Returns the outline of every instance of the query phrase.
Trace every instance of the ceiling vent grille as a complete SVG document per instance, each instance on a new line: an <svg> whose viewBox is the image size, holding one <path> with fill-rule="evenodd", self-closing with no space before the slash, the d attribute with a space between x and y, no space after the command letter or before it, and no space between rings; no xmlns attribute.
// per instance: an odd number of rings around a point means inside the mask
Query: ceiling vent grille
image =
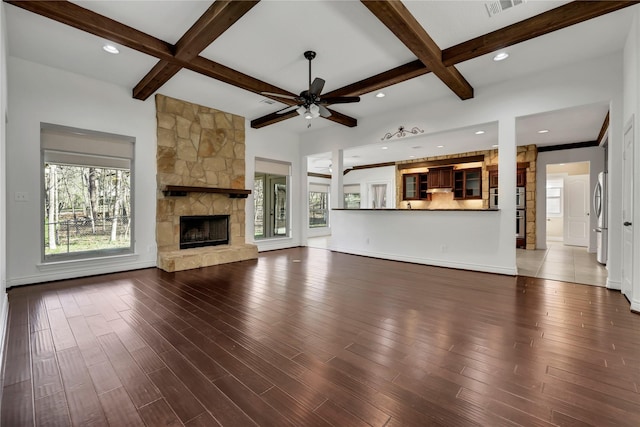
<svg viewBox="0 0 640 427"><path fill-rule="evenodd" d="M272 105L276 103L276 101L266 98L258 102L263 103L268 105Z"/></svg>
<svg viewBox="0 0 640 427"><path fill-rule="evenodd" d="M511 8L517 6L526 2L526 0L500 0L492 2L485 3L486 8L490 18L491 17L503 11Z"/></svg>

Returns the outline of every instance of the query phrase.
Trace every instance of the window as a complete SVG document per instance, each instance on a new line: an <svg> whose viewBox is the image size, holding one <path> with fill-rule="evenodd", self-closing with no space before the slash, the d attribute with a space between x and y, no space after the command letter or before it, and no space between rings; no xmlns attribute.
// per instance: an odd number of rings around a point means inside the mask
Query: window
<svg viewBox="0 0 640 427"><path fill-rule="evenodd" d="M289 202L288 193L290 170L290 163L281 162L262 159L256 159L256 164L254 180L254 238L261 239L289 236Z"/></svg>
<svg viewBox="0 0 640 427"><path fill-rule="evenodd" d="M352 184L350 185L344 185L343 189L344 199L344 209L360 209L361 198L360 191L360 184Z"/></svg>
<svg viewBox="0 0 640 427"><path fill-rule="evenodd" d="M371 200L373 209L386 208L387 194L387 184L371 184Z"/></svg>
<svg viewBox="0 0 640 427"><path fill-rule="evenodd" d="M45 124L41 125L41 143L43 164L42 175L43 261L90 258L133 252L132 178L133 138Z"/></svg>
<svg viewBox="0 0 640 427"><path fill-rule="evenodd" d="M328 227L329 223L329 186L324 184L309 184L309 228Z"/></svg>
<svg viewBox="0 0 640 427"><path fill-rule="evenodd" d="M546 200L547 210L547 217L562 217L562 187L547 187L547 196Z"/></svg>

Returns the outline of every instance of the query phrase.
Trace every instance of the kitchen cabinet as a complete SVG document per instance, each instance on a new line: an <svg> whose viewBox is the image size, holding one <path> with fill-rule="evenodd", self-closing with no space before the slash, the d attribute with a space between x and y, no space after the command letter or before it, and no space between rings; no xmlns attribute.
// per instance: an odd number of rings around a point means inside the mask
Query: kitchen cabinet
<svg viewBox="0 0 640 427"><path fill-rule="evenodd" d="M489 187L492 188L497 188L498 186L498 171L496 170L493 170L489 171Z"/></svg>
<svg viewBox="0 0 640 427"><path fill-rule="evenodd" d="M454 199L478 199L482 198L482 168L472 168L470 169L465 169L453 171L453 187Z"/></svg>
<svg viewBox="0 0 640 427"><path fill-rule="evenodd" d="M517 187L526 187L526 168L518 168L516 178ZM489 170L489 188L498 188L498 170Z"/></svg>
<svg viewBox="0 0 640 427"><path fill-rule="evenodd" d="M516 175L517 183L517 187L525 187L526 185L526 169L522 168L518 168L517 171L517 177Z"/></svg>
<svg viewBox="0 0 640 427"><path fill-rule="evenodd" d="M429 187L428 184L428 175L425 173L415 173L411 174L403 174L403 200L431 200L430 194L427 191Z"/></svg>
<svg viewBox="0 0 640 427"><path fill-rule="evenodd" d="M429 188L452 188L452 177L453 167L442 167L438 168L429 168L428 177L428 184Z"/></svg>

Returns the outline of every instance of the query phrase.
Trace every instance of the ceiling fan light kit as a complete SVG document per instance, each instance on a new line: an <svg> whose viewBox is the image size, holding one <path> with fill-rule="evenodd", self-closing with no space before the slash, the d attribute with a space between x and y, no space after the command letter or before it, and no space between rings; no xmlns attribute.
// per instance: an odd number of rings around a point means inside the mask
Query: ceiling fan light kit
<svg viewBox="0 0 640 427"><path fill-rule="evenodd" d="M300 115L309 120L319 117L327 118L331 116L331 111L325 107L332 104L360 102L360 96L322 98L321 94L325 84L325 80L317 77L312 81L311 62L316 56L316 52L312 51L305 51L303 55L308 62L308 89L301 92L299 96L293 96L268 92L262 92L263 95L284 99L296 101L296 105L288 106L276 112L276 114L285 114L294 110Z"/></svg>

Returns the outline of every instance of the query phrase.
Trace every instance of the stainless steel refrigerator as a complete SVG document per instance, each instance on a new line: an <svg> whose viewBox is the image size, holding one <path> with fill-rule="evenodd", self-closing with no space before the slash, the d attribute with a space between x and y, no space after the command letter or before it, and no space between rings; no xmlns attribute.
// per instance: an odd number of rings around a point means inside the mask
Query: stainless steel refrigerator
<svg viewBox="0 0 640 427"><path fill-rule="evenodd" d="M598 174L598 180L595 187L593 201L595 213L597 217L597 228L594 230L597 235L597 261L602 264L606 264L607 260L607 240L608 236L607 223L607 175L604 171Z"/></svg>

